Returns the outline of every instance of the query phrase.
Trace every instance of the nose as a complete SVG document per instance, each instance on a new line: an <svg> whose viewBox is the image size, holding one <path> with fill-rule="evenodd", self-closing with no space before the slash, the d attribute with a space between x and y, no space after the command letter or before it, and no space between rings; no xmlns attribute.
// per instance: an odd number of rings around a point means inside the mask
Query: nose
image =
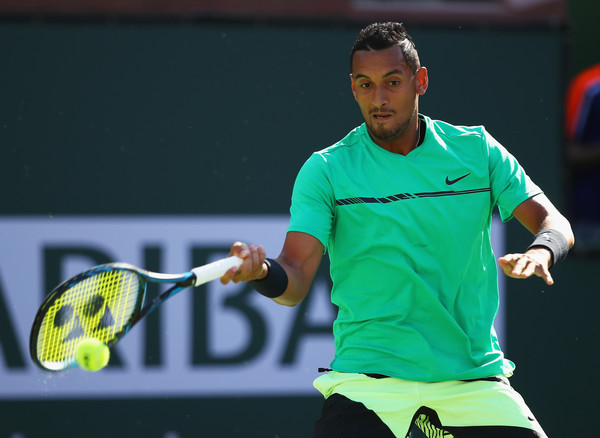
<svg viewBox="0 0 600 438"><path fill-rule="evenodd" d="M380 108L386 105L388 101L387 94L384 86L375 86L375 88L373 98L373 105L378 108Z"/></svg>

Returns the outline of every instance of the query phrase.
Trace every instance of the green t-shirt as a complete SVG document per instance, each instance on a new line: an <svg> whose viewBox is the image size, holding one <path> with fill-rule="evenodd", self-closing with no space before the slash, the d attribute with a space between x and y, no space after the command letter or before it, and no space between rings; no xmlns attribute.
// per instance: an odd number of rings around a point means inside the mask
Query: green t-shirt
<svg viewBox="0 0 600 438"><path fill-rule="evenodd" d="M518 204L542 192L529 178L513 156L482 127L458 127L420 115L427 128L423 143L405 156L387 151L372 141L364 124L352 131L338 143L312 155L299 171L292 197L290 231L305 232L319 239L329 252L333 285L331 300L340 309L333 327L336 351L331 367L336 371L374 373L415 381L437 381L471 379L512 372L514 364L504 358L492 325L499 305L496 264L490 241L490 229L493 210L496 205L503 220L509 220Z"/></svg>

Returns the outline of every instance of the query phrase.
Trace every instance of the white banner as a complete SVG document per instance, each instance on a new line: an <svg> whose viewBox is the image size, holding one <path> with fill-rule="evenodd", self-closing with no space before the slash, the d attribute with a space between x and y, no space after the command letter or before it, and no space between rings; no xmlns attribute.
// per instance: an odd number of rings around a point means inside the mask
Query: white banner
<svg viewBox="0 0 600 438"><path fill-rule="evenodd" d="M100 397L162 395L296 394L313 393L312 382L319 366L328 366L333 354L332 335L326 332L335 316L333 307L329 302L330 290L326 279L316 278L307 308L289 308L278 305L256 293L249 294L242 307L227 301L243 291L244 284L223 286L216 280L207 285L204 315L193 314L193 297L200 289L187 289L160 307L160 341L163 351L159 363L146 364L143 349L154 339L146 339L143 320L114 347L122 362L122 366L112 366L94 374L77 369L61 373L50 373L39 370L29 357L29 333L34 316L48 288L45 277L52 276L56 266L60 266L60 281L101 262L100 255L105 255L111 261L122 261L146 268L145 257L149 250L160 255L161 271L171 273L187 271L193 267L193 252L207 252L210 261L227 256L228 247L236 240L263 244L270 256L277 256L280 252L289 220L288 216L130 217L0 218L0 305L9 314L0 338L4 361L0 361L0 399L55 397ZM200 323L193 318L205 318L208 330L195 336L205 337L195 341L191 328ZM206 344L205 352L194 353L193 343ZM250 353L242 354L252 342L256 345ZM316 326L317 334L309 331Z"/></svg>
<svg viewBox="0 0 600 438"><path fill-rule="evenodd" d="M148 264L159 264L161 272L178 273L225 256L235 239L264 245L269 256L277 256L281 249L289 220L288 216L80 216L75 217L0 217L0 388L0 399L73 398L164 396L281 395L317 394L311 385L319 367L328 367L333 355L333 340L330 330L336 311L329 301L330 289L327 271L318 275L307 300L296 308L280 306L256 293L248 293L246 284L222 286L217 280L201 288L185 290L160 307L153 331L147 329L143 320L115 346L111 366L93 374L76 368L62 373L43 372L29 357L29 336L32 322L44 295L60 282L92 266L110 261L119 261L154 270ZM494 246L498 255L503 253L503 227L494 221ZM502 338L504 316L501 311L496 328ZM146 350L155 355L149 359Z"/></svg>

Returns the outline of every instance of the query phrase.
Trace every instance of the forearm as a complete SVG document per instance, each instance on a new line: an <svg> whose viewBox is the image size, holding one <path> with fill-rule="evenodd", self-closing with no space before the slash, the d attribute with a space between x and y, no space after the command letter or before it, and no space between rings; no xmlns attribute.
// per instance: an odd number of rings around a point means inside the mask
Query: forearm
<svg viewBox="0 0 600 438"><path fill-rule="evenodd" d="M276 303L287 306L295 306L303 300L309 292L312 281L312 276L307 285L307 273L303 271L301 267L293 265L278 257L277 261L284 269L288 278L288 284L283 294L273 299Z"/></svg>
<svg viewBox="0 0 600 438"><path fill-rule="evenodd" d="M230 269L221 279L222 284L226 284L231 281L236 283L241 281L250 282L258 292L280 304L288 306L295 306L305 298L318 268L324 252L324 248L320 241L308 234L297 232L288 232L281 254L275 259L268 259L263 246L247 245L241 242L234 243L231 248L230 255L237 255L244 260L242 266Z"/></svg>
<svg viewBox="0 0 600 438"><path fill-rule="evenodd" d="M571 226L569 222L562 214L558 213L553 215L549 217L541 223L539 228L535 234L537 234L544 230L552 229L558 231L566 238L569 248L571 248L574 244L574 235Z"/></svg>
<svg viewBox="0 0 600 438"><path fill-rule="evenodd" d="M570 223L556 208L548 199L545 195L541 194L525 202L515 209L514 213L517 218L532 234L536 235L545 230L555 230L561 233L565 238L570 249L574 244L574 235Z"/></svg>
<svg viewBox="0 0 600 438"><path fill-rule="evenodd" d="M297 267L280 257L277 259L266 258L262 266L262 270L257 278L250 281L250 283L255 290L264 296L273 300L279 304L289 306L294 306L301 302L308 292L310 285L305 285L302 281L303 276Z"/></svg>
<svg viewBox="0 0 600 438"><path fill-rule="evenodd" d="M317 239L310 235L298 232L290 232L286 235L286 239L281 253L276 260L286 271L288 278L288 285L284 293L273 301L288 306L294 306L298 304L305 298L308 293L321 261L324 251L324 247Z"/></svg>

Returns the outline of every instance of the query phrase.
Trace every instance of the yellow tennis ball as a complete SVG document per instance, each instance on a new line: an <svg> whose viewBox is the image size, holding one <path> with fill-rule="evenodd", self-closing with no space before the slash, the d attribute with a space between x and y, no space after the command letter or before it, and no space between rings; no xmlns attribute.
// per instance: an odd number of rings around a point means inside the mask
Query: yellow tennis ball
<svg viewBox="0 0 600 438"><path fill-rule="evenodd" d="M82 341L78 344L75 357L81 368L88 371L98 371L108 364L110 356L109 348L102 342L96 339L89 338Z"/></svg>

